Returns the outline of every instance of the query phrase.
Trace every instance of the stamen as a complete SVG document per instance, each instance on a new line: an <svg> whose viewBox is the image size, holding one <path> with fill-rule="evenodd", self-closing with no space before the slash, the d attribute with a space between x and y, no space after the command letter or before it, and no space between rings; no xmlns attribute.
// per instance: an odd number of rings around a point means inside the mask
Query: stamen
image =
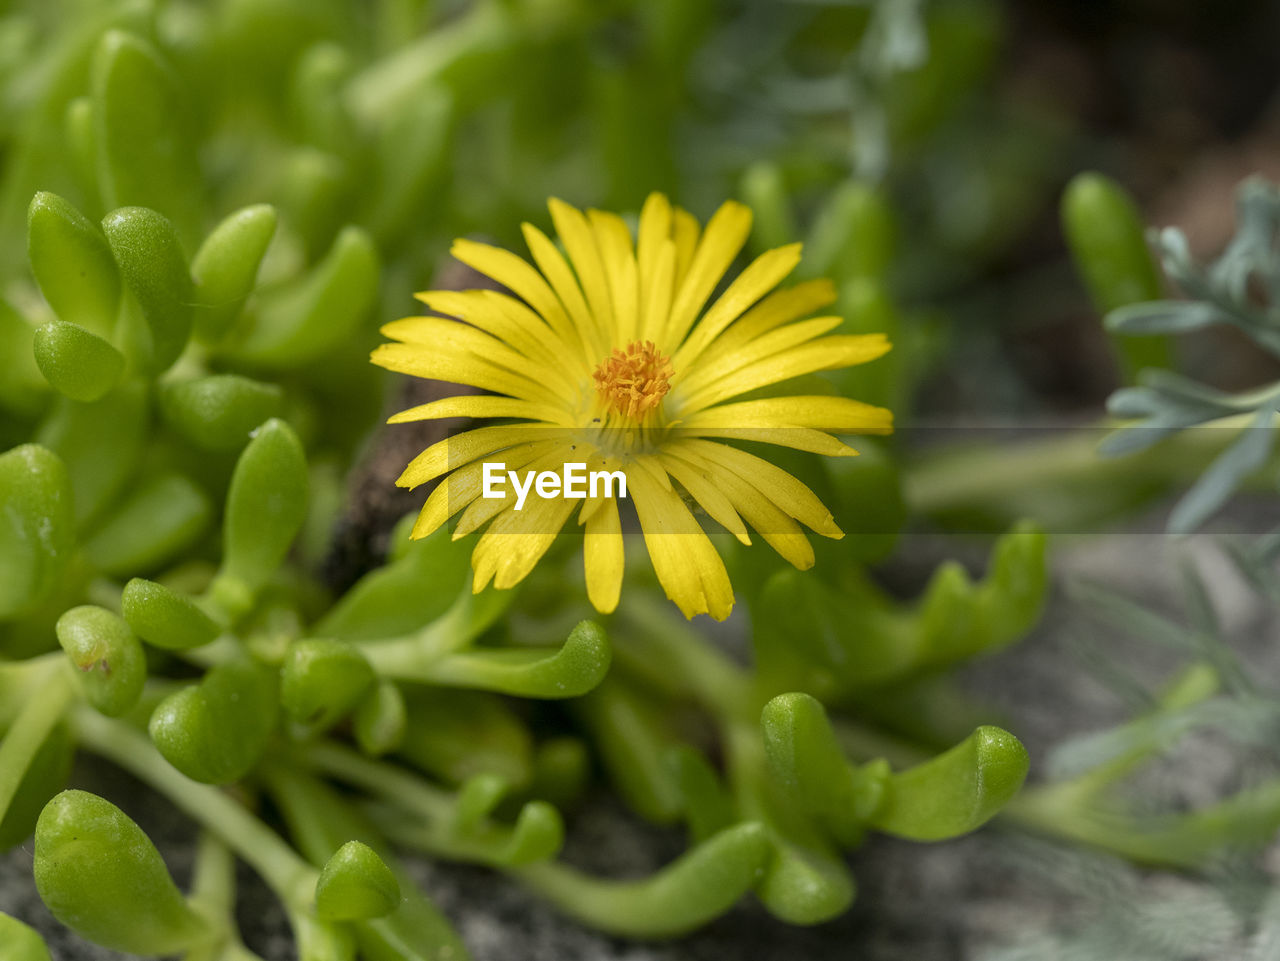
<svg viewBox="0 0 1280 961"><path fill-rule="evenodd" d="M615 349L610 357L600 363L593 375L599 395L611 411L633 419L639 419L658 406L670 389L670 379L673 372L670 359L661 353L652 341L637 342L627 345L625 350Z"/></svg>

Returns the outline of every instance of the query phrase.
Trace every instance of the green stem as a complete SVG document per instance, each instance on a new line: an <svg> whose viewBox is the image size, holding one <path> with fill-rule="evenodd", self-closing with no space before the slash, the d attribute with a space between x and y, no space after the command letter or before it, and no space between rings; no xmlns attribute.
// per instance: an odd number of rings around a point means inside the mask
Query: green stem
<svg viewBox="0 0 1280 961"><path fill-rule="evenodd" d="M431 821L443 821L451 816L454 807L451 795L427 784L420 779L387 763L370 760L355 752L330 743L318 742L304 748L300 758L302 763L316 770L382 797Z"/></svg>
<svg viewBox="0 0 1280 961"><path fill-rule="evenodd" d="M46 671L44 682L28 697L0 745L0 821L4 817L32 761L49 735L65 714L75 692L75 688L68 664L61 660Z"/></svg>

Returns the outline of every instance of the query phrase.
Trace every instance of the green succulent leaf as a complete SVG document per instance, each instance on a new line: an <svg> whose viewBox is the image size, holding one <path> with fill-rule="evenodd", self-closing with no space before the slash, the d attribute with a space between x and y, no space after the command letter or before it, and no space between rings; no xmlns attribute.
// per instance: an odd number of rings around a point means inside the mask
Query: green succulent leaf
<svg viewBox="0 0 1280 961"><path fill-rule="evenodd" d="M772 915L790 924L811 925L831 920L846 911L856 896L856 883L845 862L832 851L802 845L780 837L774 839L774 856L768 863L756 888L757 896Z"/></svg>
<svg viewBox="0 0 1280 961"><path fill-rule="evenodd" d="M419 679L442 685L473 688L532 698L564 698L577 697L593 689L607 673L611 658L611 651L603 629L593 621L582 621L570 633L564 644L550 653L541 648L507 649L489 649L477 648L444 656L426 665Z"/></svg>
<svg viewBox="0 0 1280 961"><path fill-rule="evenodd" d="M90 81L100 194L108 207L141 205L166 213L190 240L202 219L204 189L193 147L195 142L188 127L192 113L175 76L149 43L126 31L112 30L103 34L93 58Z"/></svg>
<svg viewBox="0 0 1280 961"><path fill-rule="evenodd" d="M361 578L328 612L315 627L317 635L356 641L396 637L415 631L443 616L456 603L461 592L471 595L467 572L470 547L465 542L453 540L444 527L429 537L414 541L408 539L406 528L412 526L413 518L406 518L392 539L394 544L403 544L403 553Z"/></svg>
<svg viewBox="0 0 1280 961"><path fill-rule="evenodd" d="M223 533L224 555L219 579L233 583L236 593L256 594L277 570L305 519L307 496L307 465L302 445L291 427L283 421L273 418L259 427L237 461L227 498Z"/></svg>
<svg viewBox="0 0 1280 961"><path fill-rule="evenodd" d="M62 458L71 481L76 527L82 530L91 524L128 483L141 456L149 421L146 393L142 385L127 381L98 401L86 404L61 397L42 426L38 436L39 442Z"/></svg>
<svg viewBox="0 0 1280 961"><path fill-rule="evenodd" d="M132 629L140 638L153 646L169 650L183 650L201 646L214 640L220 632L218 625L190 599L158 583L140 578L134 578L127 583L122 593L122 614Z"/></svg>
<svg viewBox="0 0 1280 961"><path fill-rule="evenodd" d="M83 937L112 950L145 955L164 955L178 953L209 937L208 925L188 907L155 847L139 826L114 804L84 791L68 790L51 799L40 815L35 834L34 876L39 895L57 919Z"/></svg>
<svg viewBox="0 0 1280 961"><path fill-rule="evenodd" d="M820 822L840 845L849 846L861 839L863 827L883 800L884 779L865 769L856 769L848 763L829 724L825 710L817 700L802 692L776 696L765 706L762 717L765 750L773 782L789 805Z"/></svg>
<svg viewBox="0 0 1280 961"><path fill-rule="evenodd" d="M882 278L893 260L897 228L893 211L882 193L869 183L850 179L837 187L816 218L805 247L804 270L811 276L863 277Z"/></svg>
<svg viewBox="0 0 1280 961"><path fill-rule="evenodd" d="M955 747L925 763L890 777L886 786L884 802L872 819L873 826L880 831L919 841L943 840L972 831L994 816L1019 790L1027 773L1029 760L1026 750L1014 736L997 727L983 726Z"/></svg>
<svg viewBox="0 0 1280 961"><path fill-rule="evenodd" d="M137 303L145 326L139 347L141 366L152 373L164 371L178 358L186 344L191 330L193 294L186 258L176 232L170 221L153 209L134 206L113 210L102 222L103 231L127 288Z"/></svg>
<svg viewBox="0 0 1280 961"><path fill-rule="evenodd" d="M332 855L321 870L315 893L317 915L324 920L337 921L365 920L389 915L398 907L401 899L400 885L391 870L372 848L362 842L353 840L346 843Z"/></svg>
<svg viewBox="0 0 1280 961"><path fill-rule="evenodd" d="M198 684L188 686L167 696L157 705L150 718L149 733L158 750L173 766L192 779L203 783L222 784L241 779L261 758L275 725L278 699L276 678L273 671L250 661L231 661L212 668Z"/></svg>
<svg viewBox="0 0 1280 961"><path fill-rule="evenodd" d="M34 196L28 210L28 254L32 270L46 300L61 320L78 325L103 338L111 337L115 328L120 306L121 279L115 260L101 230L72 205L56 194L41 192Z"/></svg>
<svg viewBox="0 0 1280 961"><path fill-rule="evenodd" d="M370 690L357 706L353 719L353 728L357 742L364 753L374 757L396 750L403 741L407 723L407 711L403 696L395 682L381 681Z"/></svg>
<svg viewBox="0 0 1280 961"><path fill-rule="evenodd" d="M176 431L197 446L207 450L235 450L247 443L253 429L283 412L284 393L281 387L235 374L217 374L192 379L165 383L160 390L160 409L167 423Z"/></svg>
<svg viewBox="0 0 1280 961"><path fill-rule="evenodd" d="M372 241L360 228L348 227L339 234L325 258L302 280L288 287L261 293L251 333L233 349L235 356L249 363L276 368L295 368L317 360L345 340L369 312L376 298L379 269L378 257Z"/></svg>
<svg viewBox="0 0 1280 961"><path fill-rule="evenodd" d="M0 454L0 502L5 508L0 514L0 620L12 618L32 609L44 601L57 586L75 543L71 484L65 466L56 454L39 445L27 444Z"/></svg>
<svg viewBox="0 0 1280 961"><path fill-rule="evenodd" d="M285 710L292 719L318 730L327 729L355 708L374 684L375 676L370 664L357 648L348 643L331 640L309 639L295 642L290 647L281 670L281 701Z"/></svg>
<svg viewBox="0 0 1280 961"><path fill-rule="evenodd" d="M87 402L98 400L117 384L125 370L125 357L107 341L83 327L64 321L52 321L36 330L33 340L33 352L41 373L54 388L73 400Z"/></svg>
<svg viewBox="0 0 1280 961"><path fill-rule="evenodd" d="M703 753L688 745L677 745L669 750L666 756L666 765L674 771L682 799L683 814L693 843L698 844L731 825L735 821L733 801L717 773Z"/></svg>
<svg viewBox="0 0 1280 961"><path fill-rule="evenodd" d="M216 344L234 323L255 285L260 265L276 229L277 217L275 208L265 203L239 209L222 221L206 238L192 260L191 270L197 302L195 317L196 334L206 342Z"/></svg>
<svg viewBox="0 0 1280 961"><path fill-rule="evenodd" d="M150 477L118 503L110 516L84 544L86 555L97 568L112 575L125 575L138 571L151 571L178 557L205 533L213 517L213 506L203 489L182 474L165 472Z"/></svg>
<svg viewBox="0 0 1280 961"><path fill-rule="evenodd" d="M596 878L558 864L538 864L521 867L516 873L568 914L611 934L633 937L677 937L725 913L753 885L772 854L766 829L757 822L744 822L716 834L649 878L631 881Z"/></svg>
<svg viewBox="0 0 1280 961"><path fill-rule="evenodd" d="M76 675L89 702L102 713L111 717L119 717L133 707L140 697L147 673L146 659L140 643L123 618L103 608L88 604L67 610L57 621L56 630L58 641L77 670Z"/></svg>
<svg viewBox="0 0 1280 961"><path fill-rule="evenodd" d="M1131 304L1156 300L1161 296L1161 283L1158 265L1147 244L1144 224L1135 203L1119 184L1095 171L1078 174L1069 184L1063 195L1061 210L1064 233L1074 261L1097 311L1103 315ZM1119 346L1131 374L1142 368L1168 366L1171 359L1170 345L1162 341L1123 338Z"/></svg>
<svg viewBox="0 0 1280 961"><path fill-rule="evenodd" d="M5 913L0 912L0 951L8 961L52 961L49 950L43 938L32 928Z"/></svg>

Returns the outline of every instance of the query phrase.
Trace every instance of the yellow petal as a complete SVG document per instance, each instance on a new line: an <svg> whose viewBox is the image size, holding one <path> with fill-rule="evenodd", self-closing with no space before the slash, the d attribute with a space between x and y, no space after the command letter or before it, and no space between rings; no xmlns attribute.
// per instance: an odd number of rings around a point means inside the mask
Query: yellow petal
<svg viewBox="0 0 1280 961"><path fill-rule="evenodd" d="M568 343L577 343L577 337L563 306L545 279L533 266L517 255L501 248L465 239L457 239L451 249L452 256L501 284L531 306Z"/></svg>
<svg viewBox="0 0 1280 961"><path fill-rule="evenodd" d="M673 365L678 372L694 363L707 346L749 308L777 286L795 267L800 261L801 244L795 243L768 252L757 258L736 278L696 325L688 338L673 357Z"/></svg>
<svg viewBox="0 0 1280 961"><path fill-rule="evenodd" d="M641 293L643 305L638 338L641 342L650 341L657 343L662 340L674 290L677 252L675 241L667 240L659 246L648 280L644 282ZM660 342L660 349L668 349Z"/></svg>
<svg viewBox="0 0 1280 961"><path fill-rule="evenodd" d="M828 333L842 324L844 319L834 316L826 316L787 324L743 344L731 351L715 351L715 356L704 355L700 362L687 372L678 390L686 396L694 393L725 378L731 378L741 369L806 343Z"/></svg>
<svg viewBox="0 0 1280 961"><path fill-rule="evenodd" d="M684 339L697 315L744 245L750 232L752 216L748 207L730 200L720 208L708 223L695 251L687 272L679 286L663 336L663 343L677 345Z"/></svg>
<svg viewBox="0 0 1280 961"><path fill-rule="evenodd" d="M638 316L638 267L632 247L630 231L623 219L615 214L590 209L588 215L603 266L612 305L613 325L613 343L625 345L636 340L639 326Z"/></svg>
<svg viewBox="0 0 1280 961"><path fill-rule="evenodd" d="M784 427L764 427L756 428L734 427L705 427L696 429L682 429L680 435L684 438L720 438L748 442L759 442L834 457L858 456L858 451L828 433L808 428Z"/></svg>
<svg viewBox="0 0 1280 961"><path fill-rule="evenodd" d="M563 405L563 399L548 387L525 376L476 357L447 351L437 352L418 344L387 343L379 346L371 353L371 361L381 367L420 378L440 380L509 395L540 403Z"/></svg>
<svg viewBox="0 0 1280 961"><path fill-rule="evenodd" d="M562 408L515 398L486 395L465 394L443 398L407 409L390 417L386 423L392 424L457 417L476 418L522 418L566 427L571 426L571 420Z"/></svg>
<svg viewBox="0 0 1280 961"><path fill-rule="evenodd" d="M804 317L834 302L837 296L835 286L829 279L816 279L803 282L790 288L774 291L736 321L706 349L701 359L702 364L714 362L722 352L730 351L782 325Z"/></svg>
<svg viewBox="0 0 1280 961"><path fill-rule="evenodd" d="M492 578L496 589L507 589L516 585L528 575L555 540L576 504L574 501L559 497L543 498L531 494L521 511L510 508L498 515L478 540L472 555L473 591L482 590Z"/></svg>
<svg viewBox="0 0 1280 961"><path fill-rule="evenodd" d="M680 409L683 416L756 389L816 371L837 369L869 361L881 356L891 348L883 334L829 336L811 341L748 365L683 397Z"/></svg>
<svg viewBox="0 0 1280 961"><path fill-rule="evenodd" d="M753 485L738 477L728 474L720 474L719 479L722 488L736 509L754 530L785 559L799 569L806 570L813 566L814 558L812 547L799 525Z"/></svg>
<svg viewBox="0 0 1280 961"><path fill-rule="evenodd" d="M535 226L525 223L522 227L526 242L535 261L562 304L572 322L573 332L569 335L588 356L603 356L605 351L603 333L599 328L572 270L553 242Z"/></svg>
<svg viewBox="0 0 1280 961"><path fill-rule="evenodd" d="M502 425L477 428L437 442L413 459L397 481L397 486L412 488L476 460L510 448L538 441L564 440L565 432L558 428L548 428L529 425Z"/></svg>
<svg viewBox="0 0 1280 961"><path fill-rule="evenodd" d="M643 205L638 222L636 249L639 280L640 314L643 318L648 309L648 296L654 285L659 257L664 247L670 243L672 250L672 273L674 269L675 248L672 239L672 207L665 196L656 192L650 194Z"/></svg>
<svg viewBox="0 0 1280 961"><path fill-rule="evenodd" d="M839 434L858 433L892 433L893 413L887 409L844 397L821 395L797 395L783 397L759 399L719 405L691 414L682 420L681 427L687 430L706 428L734 427L743 428L792 427L813 428Z"/></svg>
<svg viewBox="0 0 1280 961"><path fill-rule="evenodd" d="M631 493L654 570L667 596L689 618L701 613L708 613L717 620L723 620L731 611L733 603L732 587L723 563L710 540L702 530L677 493L656 483L647 471L638 471L629 476L633 489Z"/></svg>
<svg viewBox="0 0 1280 961"><path fill-rule="evenodd" d="M611 334L615 328L611 301L605 270L595 235L587 218L582 212L553 196L548 204L557 233L568 255L583 291L598 329Z"/></svg>
<svg viewBox="0 0 1280 961"><path fill-rule="evenodd" d="M659 454L662 465L706 512L745 545L750 545L750 539L744 524L731 503L716 484L715 476L711 471L669 454Z"/></svg>
<svg viewBox="0 0 1280 961"><path fill-rule="evenodd" d="M688 273L697 250L701 229L700 225L694 216L682 208L677 207L673 209L671 237L676 246L675 276L675 286L678 290Z"/></svg>
<svg viewBox="0 0 1280 961"><path fill-rule="evenodd" d="M584 567L588 597L597 611L606 614L614 612L619 600L624 570L624 546L617 504L615 498L595 498L599 506L589 514L584 539Z"/></svg>
<svg viewBox="0 0 1280 961"><path fill-rule="evenodd" d="M731 477L744 481L762 494L786 514L825 536L839 539L844 534L835 523L832 514L810 488L787 471L762 458L725 444L695 439L686 439L673 444L672 453L677 455L692 454L694 458L708 464L720 479Z"/></svg>
<svg viewBox="0 0 1280 961"><path fill-rule="evenodd" d="M544 365L563 365L565 355L575 350L576 344L565 344L541 317L515 299L495 291L477 290L473 291L426 291L414 295L432 310L475 326L509 345L524 356Z"/></svg>
<svg viewBox="0 0 1280 961"><path fill-rule="evenodd" d="M484 461L474 461L444 476L429 495L420 512L411 534L411 539L419 539L430 535L451 517L469 507L481 496ZM558 441L551 444L533 443L508 449L503 452L504 462L507 468L517 470L522 468L530 461L546 453L549 446L560 447Z"/></svg>

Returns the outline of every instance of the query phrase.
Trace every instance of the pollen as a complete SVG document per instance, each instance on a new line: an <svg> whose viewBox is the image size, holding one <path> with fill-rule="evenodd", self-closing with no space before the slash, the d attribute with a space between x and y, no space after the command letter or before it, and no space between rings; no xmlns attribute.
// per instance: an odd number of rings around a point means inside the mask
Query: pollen
<svg viewBox="0 0 1280 961"><path fill-rule="evenodd" d="M640 419L658 406L670 389L670 379L673 373L670 358L662 354L652 341L637 342L628 345L625 350L615 348L611 356L602 361L593 374L597 392L610 411L634 419Z"/></svg>

